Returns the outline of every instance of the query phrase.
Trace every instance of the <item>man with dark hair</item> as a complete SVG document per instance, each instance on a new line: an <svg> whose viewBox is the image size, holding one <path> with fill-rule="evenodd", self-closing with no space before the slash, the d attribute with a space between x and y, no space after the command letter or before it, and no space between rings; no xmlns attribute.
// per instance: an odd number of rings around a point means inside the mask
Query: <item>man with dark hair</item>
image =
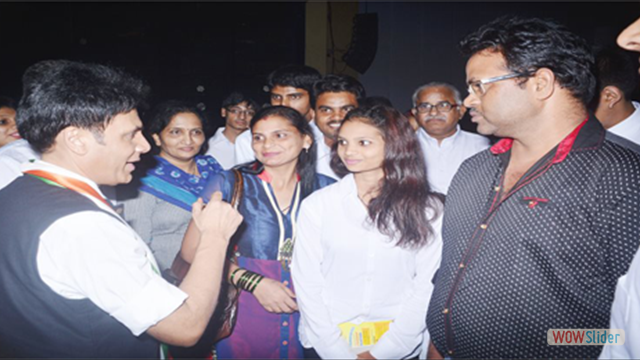
<svg viewBox="0 0 640 360"><path fill-rule="evenodd" d="M26 140L22 139L19 134L15 121L16 111L16 105L13 99L4 96L0 96L0 190L22 174L20 168L21 164L33 159L39 159L40 155L33 150Z"/></svg>
<svg viewBox="0 0 640 360"><path fill-rule="evenodd" d="M434 191L446 194L451 181L456 172L463 161L488 147L490 143L488 139L480 135L461 130L458 123L467 110L462 103L460 92L453 85L442 82L431 82L417 88L412 96L413 106L412 112L421 128L416 132L424 155L430 185Z"/></svg>
<svg viewBox="0 0 640 360"><path fill-rule="evenodd" d="M200 338L214 309L218 294L228 239L241 221L241 216L216 194L204 211L202 199L193 205L193 218L202 233L195 260L179 289L168 283L158 273L157 264L149 248L114 210L99 189L97 185L115 185L130 182L135 164L150 147L141 132L142 124L136 110L144 97L143 82L106 66L59 60L39 62L27 69L23 77L23 95L18 109L17 120L20 133L42 156L42 161L25 164L23 170L25 174L0 191L3 213L0 219L0 351L0 357L97 358L158 358L160 342L190 347Z"/></svg>
<svg viewBox="0 0 640 360"><path fill-rule="evenodd" d="M221 116L225 121L226 126L218 129L215 134L209 141L207 155L213 156L222 166L225 170L231 168L236 164L234 155L235 149L234 145L238 136L247 130L254 114L259 108L257 103L240 92L233 92L223 100L221 111Z"/></svg>
<svg viewBox="0 0 640 360"><path fill-rule="evenodd" d="M315 69L311 67L302 65L288 65L275 70L268 75L266 87L270 95L270 103L274 106L278 105L290 107L301 113L308 121L312 121L314 117L311 103L312 89L314 83L321 78L320 73ZM239 136L236 140L235 151L235 160L236 164L240 164L252 161L255 159L254 153L251 144L251 131L247 131Z"/></svg>
<svg viewBox="0 0 640 360"><path fill-rule="evenodd" d="M463 52L469 55L466 71L469 94L464 101L481 134L502 137L494 146L466 160L454 177L448 192L443 223L443 260L437 277L427 319L428 330L431 337L429 357L494 358L592 358L598 356L602 346L553 346L562 329L607 329L616 281L627 270L640 241L640 212L637 205L640 201L640 155L605 139L605 131L596 118L590 117L586 107L595 91L594 59L586 42L555 22L506 16L483 26L460 42Z"/></svg>
<svg viewBox="0 0 640 360"><path fill-rule="evenodd" d="M601 359L636 359L640 358L640 342L636 340L640 338L640 249L636 254L626 274L618 279L614 300L611 311L610 329L620 329L625 332L626 340L624 345L614 344L613 343L605 345L600 356ZM618 37L617 42L619 46L626 50L640 52L640 18L639 18L622 31ZM636 66L635 71L638 71Z"/></svg>
<svg viewBox="0 0 640 360"><path fill-rule="evenodd" d="M636 144L640 144L640 103L634 102L631 98L638 85L637 65L632 60L629 53L619 48L611 47L597 51L596 58L597 92L594 101L596 106L595 113L596 118L600 121L605 129Z"/></svg>
<svg viewBox="0 0 640 360"><path fill-rule="evenodd" d="M338 130L348 112L358 107L360 102L367 96L364 88L360 82L354 78L346 75L339 75L329 74L324 76L321 80L315 83L313 89L313 101L315 113L315 123L314 132L316 137L318 158L317 159L317 172L326 175L335 179L340 179L333 171L330 166L331 156L331 148L336 140Z"/></svg>

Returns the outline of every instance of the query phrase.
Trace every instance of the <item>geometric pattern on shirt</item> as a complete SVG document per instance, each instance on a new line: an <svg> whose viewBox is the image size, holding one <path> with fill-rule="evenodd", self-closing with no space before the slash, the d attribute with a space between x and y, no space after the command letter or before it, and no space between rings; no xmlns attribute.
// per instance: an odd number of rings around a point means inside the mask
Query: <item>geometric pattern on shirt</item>
<svg viewBox="0 0 640 360"><path fill-rule="evenodd" d="M443 230L443 259L429 308L428 327L433 343L441 354L456 357L486 358L597 357L601 350L600 346L547 346L546 335L548 329L608 328L610 310L617 278L625 273L640 242L640 157L635 153L604 140L604 130L591 118L579 134L571 151L564 160L551 166L504 201L488 220L484 218L493 203L508 154L497 155L484 151L466 161L455 176L446 200ZM526 198L544 199L534 206Z"/></svg>

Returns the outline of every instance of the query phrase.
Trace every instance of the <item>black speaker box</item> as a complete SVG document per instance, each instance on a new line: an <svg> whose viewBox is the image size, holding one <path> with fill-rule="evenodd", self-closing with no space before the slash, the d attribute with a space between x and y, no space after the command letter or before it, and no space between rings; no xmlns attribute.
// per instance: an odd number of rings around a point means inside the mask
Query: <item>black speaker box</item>
<svg viewBox="0 0 640 360"><path fill-rule="evenodd" d="M358 14L354 17L352 37L349 48L342 58L345 63L361 74L365 73L371 65L376 55L378 43L378 18L376 13Z"/></svg>

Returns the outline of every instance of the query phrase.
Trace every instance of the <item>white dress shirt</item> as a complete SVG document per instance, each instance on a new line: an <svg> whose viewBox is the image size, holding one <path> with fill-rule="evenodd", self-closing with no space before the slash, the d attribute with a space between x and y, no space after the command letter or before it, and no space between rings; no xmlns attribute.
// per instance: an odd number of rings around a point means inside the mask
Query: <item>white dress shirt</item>
<svg viewBox="0 0 640 360"><path fill-rule="evenodd" d="M310 124L315 137L317 154L316 171L318 173L327 176L336 180L340 180L339 176L333 171L330 165L331 157L331 148L325 143L325 139L324 135L320 130L313 120Z"/></svg>
<svg viewBox="0 0 640 360"><path fill-rule="evenodd" d="M488 148L490 143L486 137L461 130L459 124L455 133L438 144L438 140L430 136L424 129L420 128L417 132L418 139L424 154L429 182L432 189L434 191L446 194L452 179L463 161L479 152Z"/></svg>
<svg viewBox="0 0 640 360"><path fill-rule="evenodd" d="M208 142L208 151L205 153L215 158L226 171L236 165L235 158L235 145L225 136L223 132L227 127L220 127L216 132L212 138ZM248 131L242 132L244 133Z"/></svg>
<svg viewBox="0 0 640 360"><path fill-rule="evenodd" d="M635 111L627 118L609 129L607 130L617 135L635 143L640 145L640 103L633 101L632 103L635 109Z"/></svg>
<svg viewBox="0 0 640 360"><path fill-rule="evenodd" d="M40 159L40 154L33 149L25 139L19 139L8 144L0 148L0 189L4 188L16 178L22 175L21 164L29 161L30 160Z"/></svg>
<svg viewBox="0 0 640 360"><path fill-rule="evenodd" d="M317 154L316 172L338 180L340 179L333 171L330 166L331 154L331 149L326 144L324 140L324 136L315 123L311 120L310 124L316 142ZM251 130L242 133L236 138L235 147L235 156L236 164L240 164L256 160L251 144Z"/></svg>
<svg viewBox="0 0 640 360"><path fill-rule="evenodd" d="M431 223L435 233L428 244L419 250L408 250L400 248L368 222L367 208L358 198L356 185L353 175L349 174L338 182L315 192L303 201L298 220L298 233L292 262L292 275L301 316L299 329L301 343L307 348L314 348L322 358L355 358L357 354L342 337L338 325L344 322L352 322L358 324L363 322L393 320L389 329L369 351L374 357L384 359L414 356L420 351L426 328L426 315L433 288L432 279L440 264L442 247L441 230L441 215Z"/></svg>
<svg viewBox="0 0 640 360"><path fill-rule="evenodd" d="M255 160L255 155L252 146L252 133L250 129L240 134L236 139L234 147L235 159L235 165L251 162Z"/></svg>
<svg viewBox="0 0 640 360"><path fill-rule="evenodd" d="M635 256L626 275L622 276L618 281L611 313L610 329L622 329L625 333L625 341L624 345L609 344L605 345L599 359L640 359L640 253L640 249Z"/></svg>
<svg viewBox="0 0 640 360"><path fill-rule="evenodd" d="M122 218L108 206L92 196L81 194L93 202L101 209L112 214L112 216L99 211L82 211L60 218L42 233L36 259L39 274L43 280L54 292L67 299L88 299L124 325L136 336L141 334L176 310L187 299L187 294L163 279L157 272L157 264L149 248ZM87 184L102 195L97 185L90 180L60 167L41 161L22 165L24 171L34 169L47 171L79 180Z"/></svg>

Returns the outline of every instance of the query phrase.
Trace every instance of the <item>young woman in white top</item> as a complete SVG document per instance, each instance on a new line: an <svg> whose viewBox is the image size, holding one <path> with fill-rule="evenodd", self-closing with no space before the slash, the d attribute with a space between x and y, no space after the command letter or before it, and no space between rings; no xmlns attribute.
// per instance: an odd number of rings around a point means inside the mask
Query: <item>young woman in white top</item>
<svg viewBox="0 0 640 360"><path fill-rule="evenodd" d="M300 337L307 358L408 358L417 356L421 351L426 329L425 318L433 286L432 279L440 263L442 247L441 228L442 199L429 189L422 152L409 122L395 109L380 105L352 110L342 123L333 152L332 166L337 174L347 175L337 183L313 193L301 204L298 238L293 257L292 274L301 313Z"/></svg>

